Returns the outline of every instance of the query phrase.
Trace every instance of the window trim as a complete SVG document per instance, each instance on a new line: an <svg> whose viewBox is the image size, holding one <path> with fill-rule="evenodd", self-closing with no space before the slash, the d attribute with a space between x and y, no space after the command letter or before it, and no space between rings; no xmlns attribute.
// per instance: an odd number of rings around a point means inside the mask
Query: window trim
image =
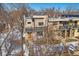
<svg viewBox="0 0 79 59"><path fill-rule="evenodd" d="M39 22L38 24L39 26L43 26L44 24L44 22Z"/></svg>

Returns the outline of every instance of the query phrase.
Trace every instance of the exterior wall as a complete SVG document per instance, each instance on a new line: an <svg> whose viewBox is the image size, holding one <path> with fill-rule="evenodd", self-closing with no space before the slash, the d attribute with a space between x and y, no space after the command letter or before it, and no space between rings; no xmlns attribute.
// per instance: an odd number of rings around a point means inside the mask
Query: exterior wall
<svg viewBox="0 0 79 59"><path fill-rule="evenodd" d="M36 19L35 22L35 27L44 27L45 26L45 22L43 19L38 20L40 19ZM39 24L37 23L42 22L44 23L44 25L40 26L39 25Z"/></svg>
<svg viewBox="0 0 79 59"><path fill-rule="evenodd" d="M79 33L77 29L75 29L75 33L74 37L79 36Z"/></svg>
<svg viewBox="0 0 79 59"><path fill-rule="evenodd" d="M48 25L48 16L33 16L33 17L35 21L35 27L43 27ZM39 26L39 22L43 22L45 24L43 26Z"/></svg>
<svg viewBox="0 0 79 59"><path fill-rule="evenodd" d="M75 28L75 33L74 37L79 36L78 27L76 30ZM77 21L77 25L79 26L79 21Z"/></svg>
<svg viewBox="0 0 79 59"><path fill-rule="evenodd" d="M79 25L79 21L77 21L77 25Z"/></svg>
<svg viewBox="0 0 79 59"><path fill-rule="evenodd" d="M37 39L39 39L43 38L45 34L44 35L45 27L49 26L48 25L48 16L46 15L42 16L33 16L33 17L35 24L34 22L35 26L36 31L35 29ZM38 35L37 31L38 32L41 32L41 30L43 35ZM39 25L39 23L41 23L42 21L43 25Z"/></svg>
<svg viewBox="0 0 79 59"><path fill-rule="evenodd" d="M26 19L25 22L25 28L33 28L34 26L34 21L33 23L32 19ZM31 22L31 24L28 24L28 22Z"/></svg>
<svg viewBox="0 0 79 59"><path fill-rule="evenodd" d="M59 30L59 25L60 27L59 21L54 21L52 22L48 22L48 27L49 27L55 30Z"/></svg>
<svg viewBox="0 0 79 59"><path fill-rule="evenodd" d="M25 18L24 23L24 33L23 38L24 36L25 40L31 40L36 39L35 34L34 30L33 32L34 26L34 21L33 23L32 18ZM31 22L29 25L28 22ZM30 33L30 34L29 35L29 33ZM29 38L29 36L30 36L30 37Z"/></svg>

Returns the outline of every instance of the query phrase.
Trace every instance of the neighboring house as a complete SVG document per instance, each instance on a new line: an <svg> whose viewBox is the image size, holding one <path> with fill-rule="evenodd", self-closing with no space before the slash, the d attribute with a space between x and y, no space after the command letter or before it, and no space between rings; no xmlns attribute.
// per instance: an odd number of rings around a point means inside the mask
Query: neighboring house
<svg viewBox="0 0 79 59"><path fill-rule="evenodd" d="M61 18L63 17L59 18L50 18L48 23L50 24L53 23L53 27L55 24L55 28L60 31L61 31L60 34L62 36L65 38L65 37L72 38L76 38L74 37L79 36L79 30L78 32L79 28L78 30L79 24L79 18L77 17L73 17L67 18L68 17Z"/></svg>
<svg viewBox="0 0 79 59"><path fill-rule="evenodd" d="M53 28L54 30L59 32L60 36L65 37L66 34L65 33L66 29L67 31L66 24L67 26L66 22L68 21L68 18L49 18L49 23L48 21L49 26L47 27L53 26L52 30ZM64 27L64 25L65 25L65 26Z"/></svg>

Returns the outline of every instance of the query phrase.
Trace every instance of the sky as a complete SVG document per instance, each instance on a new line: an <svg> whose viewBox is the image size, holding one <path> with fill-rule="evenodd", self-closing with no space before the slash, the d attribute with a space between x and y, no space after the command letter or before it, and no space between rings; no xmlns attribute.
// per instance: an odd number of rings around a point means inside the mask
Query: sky
<svg viewBox="0 0 79 59"><path fill-rule="evenodd" d="M59 8L63 10L67 7L70 6L72 6L75 10L75 8L79 8L79 3L30 3L29 5L32 9L39 10L45 8L53 8L51 7Z"/></svg>
<svg viewBox="0 0 79 59"><path fill-rule="evenodd" d="M53 8L53 7L57 9L58 8L61 10L65 10L66 8L73 7L73 9L78 9L79 11L79 3L28 3L28 6L32 9L39 11L39 10L49 8ZM10 9L8 10L12 10L14 7L15 9L15 7L8 3L6 5L4 2L5 6L6 6ZM16 3L15 2L15 4L16 4ZM26 3L26 5L27 5L27 4Z"/></svg>

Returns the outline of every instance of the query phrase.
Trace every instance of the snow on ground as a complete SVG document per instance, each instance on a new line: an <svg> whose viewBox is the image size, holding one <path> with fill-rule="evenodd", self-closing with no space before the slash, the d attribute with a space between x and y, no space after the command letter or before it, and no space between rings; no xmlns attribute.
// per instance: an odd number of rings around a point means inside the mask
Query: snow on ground
<svg viewBox="0 0 79 59"><path fill-rule="evenodd" d="M15 40L21 40L21 33L18 29L14 28L16 29L12 29L14 30L10 32L8 37L6 41L7 43L7 48L10 46L8 45L12 43L11 42L10 43L8 39L10 39L11 40L13 36L14 41ZM19 45L12 44L15 45L14 50L13 49L12 53L14 56L16 52L17 53L22 50L21 46ZM8 33L8 32L4 33L1 33L0 36L0 46L6 37ZM5 57L6 53L6 50L4 45L5 45L4 43L1 49L2 49L2 53Z"/></svg>

